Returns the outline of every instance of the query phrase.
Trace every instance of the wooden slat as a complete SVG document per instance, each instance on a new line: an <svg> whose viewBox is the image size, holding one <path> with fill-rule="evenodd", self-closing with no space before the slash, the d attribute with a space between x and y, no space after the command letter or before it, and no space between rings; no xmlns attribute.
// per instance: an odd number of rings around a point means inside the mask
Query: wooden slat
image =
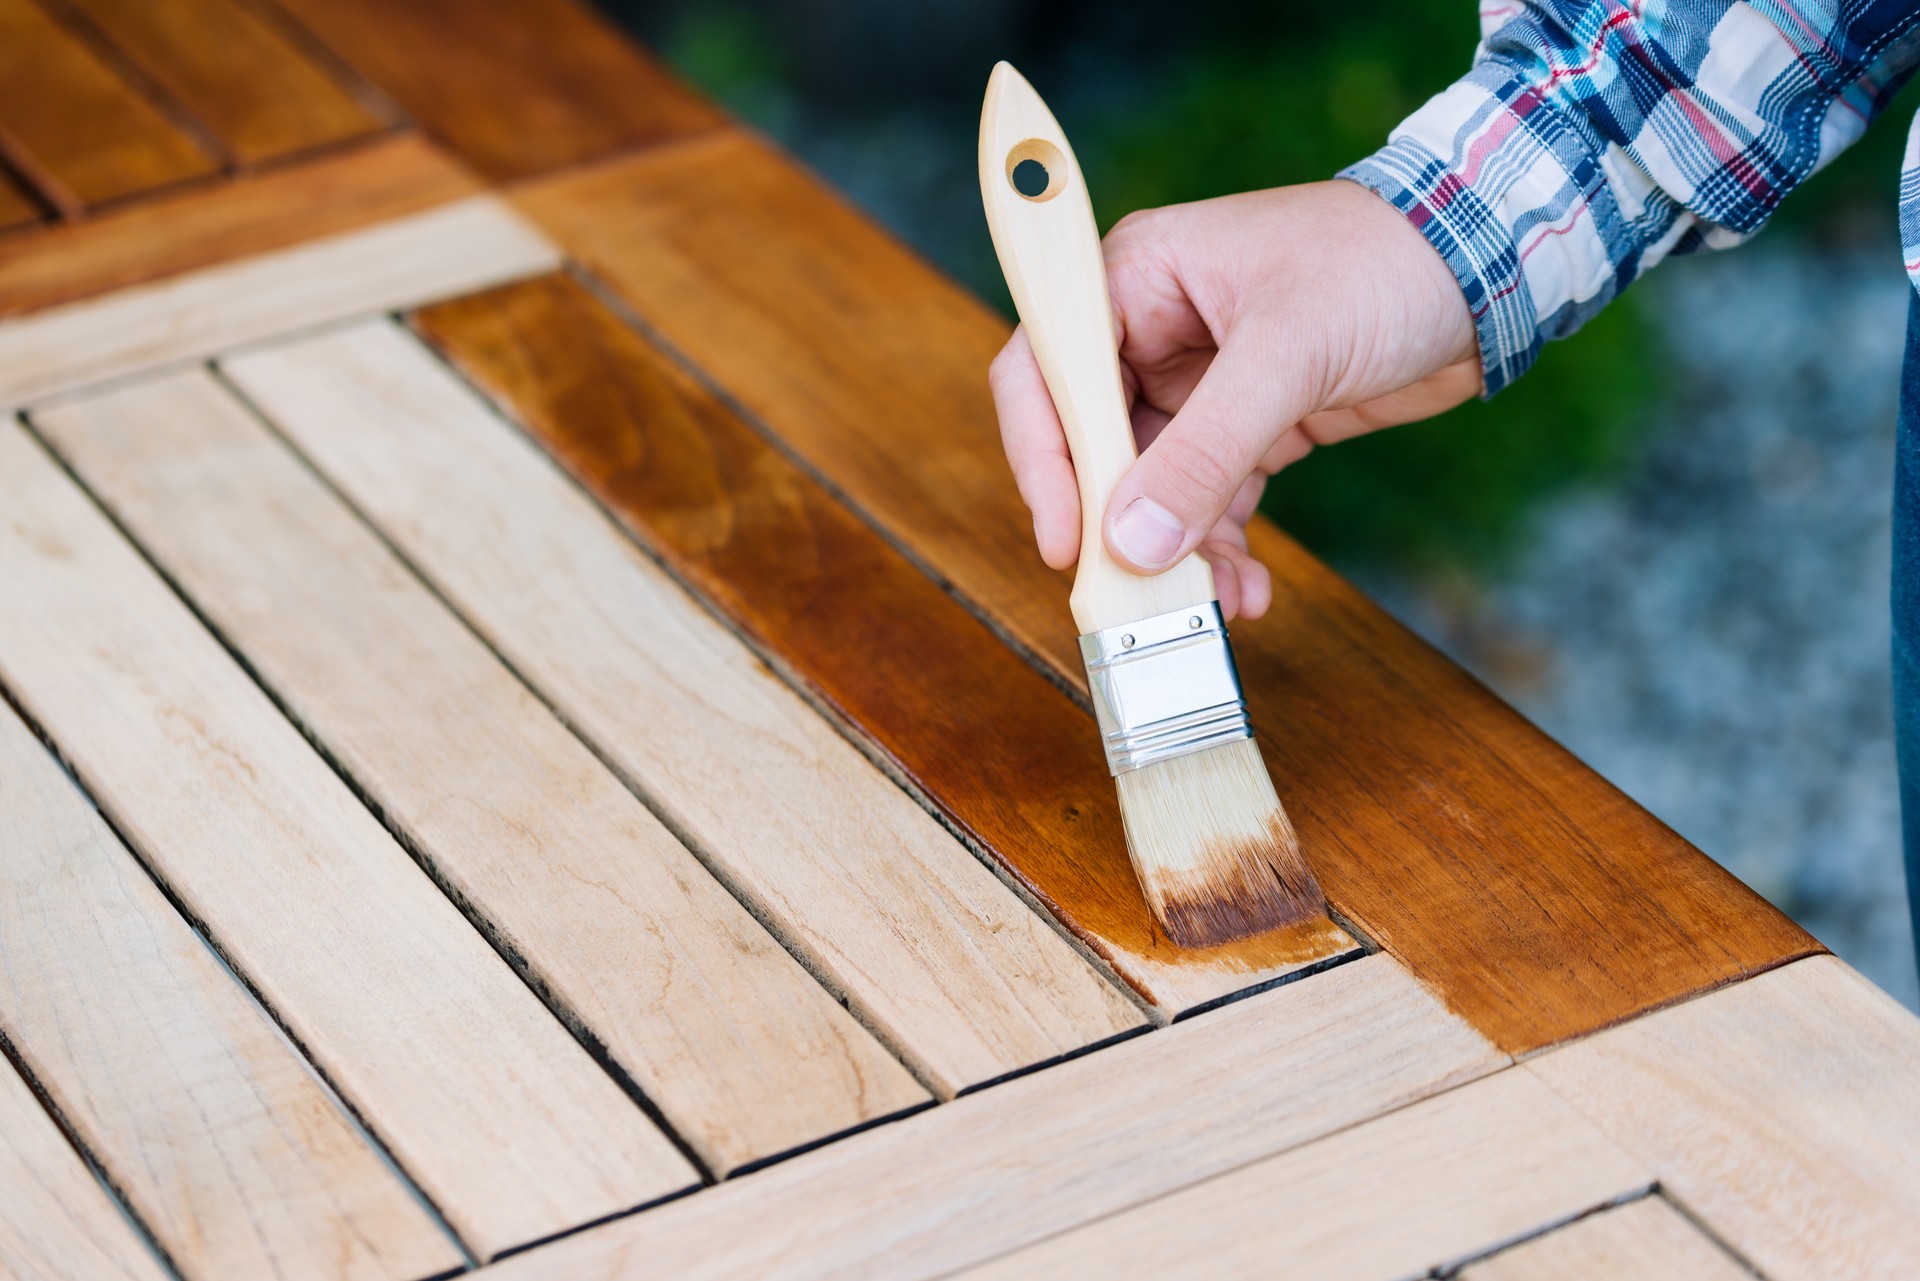
<svg viewBox="0 0 1920 1281"><path fill-rule="evenodd" d="M877 742L896 768L937 799L951 820L997 856L1020 882L1146 997L1173 1014L1357 946L1328 922L1204 952L1177 949L1156 930L1129 864L1113 787L1083 713L933 582L575 283L550 276L426 310L414 322L687 580Z"/></svg>
<svg viewBox="0 0 1920 1281"><path fill-rule="evenodd" d="M493 197L479 196L389 222L101 297L0 322L0 408L15 407L94 382L207 356L233 346L361 315L402 308L552 269L558 263L553 248Z"/></svg>
<svg viewBox="0 0 1920 1281"><path fill-rule="evenodd" d="M0 1029L177 1267L189 1277L416 1278L460 1267L461 1254L331 1100L303 1062L198 939L11 710L0 711ZM19 1185L0 1183L0 1201L11 1199Z"/></svg>
<svg viewBox="0 0 1920 1281"><path fill-rule="evenodd" d="M1844 1277L1861 1280L1920 1277L1920 1021L1839 960L1821 956L1802 961L1536 1058L1528 1066L1657 1174L1664 1190L1773 1281Z"/></svg>
<svg viewBox="0 0 1920 1281"><path fill-rule="evenodd" d="M496 955L54 462L16 424L0 432L0 580L7 584L8 608L0 611L0 684L46 732L111 821L216 943L474 1250L483 1257L689 1186L693 1169Z"/></svg>
<svg viewBox="0 0 1920 1281"><path fill-rule="evenodd" d="M931 1100L925 1090L744 911L632 795L335 496L203 369L194 368L49 410L35 418L52 445L293 714L350 774L461 902L488 922L488 932L644 1090L710 1169L721 1174Z"/></svg>
<svg viewBox="0 0 1920 1281"><path fill-rule="evenodd" d="M1010 891L657 569L530 445L403 329L379 321L226 362L225 372L563 716L629 778L763 921L946 1095L1142 1026L1144 1016Z"/></svg>
<svg viewBox="0 0 1920 1281"><path fill-rule="evenodd" d="M216 165L196 144L119 76L94 51L30 0L0 0L0 135L15 163L26 169L50 202L68 212L216 172Z"/></svg>
<svg viewBox="0 0 1920 1281"><path fill-rule="evenodd" d="M1334 904L1505 1048L1529 1051L1818 948L1818 944L1262 521L1253 542L1275 570L1275 607L1264 621L1234 624L1234 646L1275 780ZM760 142L729 131L526 186L520 205L639 310L643 318L892 535L1070 683L1083 684L1062 578L1043 567L1031 547L1030 523L1003 464L983 373L1007 326ZM965 779L927 778L934 795L965 794Z"/></svg>
<svg viewBox="0 0 1920 1281"><path fill-rule="evenodd" d="M1390 957L1362 959L851 1139L773 1169L512 1259L482 1274L500 1281L605 1281L645 1274L695 1281L837 1281L860 1276L919 1281L979 1262L1384 1113L1497 1069L1506 1059L1420 988Z"/></svg>
<svg viewBox="0 0 1920 1281"><path fill-rule="evenodd" d="M382 123L248 5L235 0L65 0L93 23L129 60L205 127L237 163L247 167L372 132Z"/></svg>
<svg viewBox="0 0 1920 1281"><path fill-rule="evenodd" d="M1650 1196L1587 1217L1462 1269L1458 1281L1684 1281L1754 1281L1751 1273L1659 1196Z"/></svg>
<svg viewBox="0 0 1920 1281"><path fill-rule="evenodd" d="M1338 1277L1352 1281L1389 1281L1426 1274L1642 1190L1652 1181L1646 1172L1530 1075L1509 1071L1078 1229L961 1275L975 1279L1110 1276L1276 1281Z"/></svg>
<svg viewBox="0 0 1920 1281"><path fill-rule="evenodd" d="M274 0L435 136L496 181L514 179L712 128L723 118L717 110L680 84L651 56L623 39L586 4L573 0L514 0L510 3L437 0Z"/></svg>
<svg viewBox="0 0 1920 1281"><path fill-rule="evenodd" d="M0 1059L0 1190L0 1276L38 1281L107 1281L111 1278L165 1281L164 1271L9 1064Z"/></svg>
<svg viewBox="0 0 1920 1281"><path fill-rule="evenodd" d="M401 135L303 164L152 200L33 236L0 238L0 316L16 315L278 249L414 213L480 192L477 180L450 158L415 135Z"/></svg>
<svg viewBox="0 0 1920 1281"><path fill-rule="evenodd" d="M18 231L31 227L41 220L41 210L9 177L0 172L0 232ZM21 236L10 236L0 240L0 253L20 243Z"/></svg>

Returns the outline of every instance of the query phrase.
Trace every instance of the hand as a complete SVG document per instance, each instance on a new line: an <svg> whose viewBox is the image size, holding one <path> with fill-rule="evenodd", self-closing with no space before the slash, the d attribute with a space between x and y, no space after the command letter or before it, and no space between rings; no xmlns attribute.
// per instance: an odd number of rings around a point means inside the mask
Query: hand
<svg viewBox="0 0 1920 1281"><path fill-rule="evenodd" d="M1249 555L1245 530L1269 478L1319 445L1430 416L1478 394L1482 384L1473 325L1454 275L1427 241L1393 207L1357 184L1334 181L1243 194L1131 214L1112 230L1104 247L1123 375L1141 456L1115 489L1102 527L1107 548L1121 563L1145 574L1163 571L1197 548L1210 562L1224 614L1260 617L1272 599L1270 575ZM989 372L1004 444L1046 564L1066 570L1079 556L1079 496L1062 427L1025 336L1017 329Z"/></svg>

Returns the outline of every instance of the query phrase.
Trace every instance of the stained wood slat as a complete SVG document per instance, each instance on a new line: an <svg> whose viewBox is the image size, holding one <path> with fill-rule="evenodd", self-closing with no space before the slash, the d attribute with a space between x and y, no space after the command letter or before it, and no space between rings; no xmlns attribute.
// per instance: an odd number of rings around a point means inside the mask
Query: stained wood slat
<svg viewBox="0 0 1920 1281"><path fill-rule="evenodd" d="M361 315L403 308L554 269L558 259L552 247L494 197L478 196L402 218L81 302L0 321L0 408L12 408L91 383L208 356L233 346Z"/></svg>
<svg viewBox="0 0 1920 1281"><path fill-rule="evenodd" d="M0 174L0 232L16 231L30 227L41 220L41 209L7 176ZM17 237L0 238L0 251L19 242Z"/></svg>
<svg viewBox="0 0 1920 1281"><path fill-rule="evenodd" d="M527 442L406 332L389 323L371 323L223 363L227 374L543 696L625 776L751 908L944 1096L1140 1027L1144 1016L928 816L645 558Z"/></svg>
<svg viewBox="0 0 1920 1281"><path fill-rule="evenodd" d="M7 584L9 608L0 611L0 682L56 745L109 818L289 1030L481 1258L679 1190L695 1182L691 1167L492 951L67 476L15 424L0 432L0 580Z"/></svg>
<svg viewBox="0 0 1920 1281"><path fill-rule="evenodd" d="M1209 1281L1345 1278L1355 1281L1389 1281L1426 1274L1646 1189L1651 1176L1533 1077L1508 1070L1288 1153L1268 1158L960 1274L969 1280L1136 1275Z"/></svg>
<svg viewBox="0 0 1920 1281"><path fill-rule="evenodd" d="M1920 1021L1838 959L1822 956L1802 961L1538 1057L1528 1066L1656 1174L1664 1190L1773 1281L1845 1277L1866 1281L1920 1276Z"/></svg>
<svg viewBox="0 0 1920 1281"><path fill-rule="evenodd" d="M307 1067L189 928L12 711L0 706L0 805L7 836L0 844L0 1029L179 1269L188 1277L417 1278L461 1267L459 1251L329 1098ZM0 1182L10 1201L20 1185Z"/></svg>
<svg viewBox="0 0 1920 1281"><path fill-rule="evenodd" d="M723 117L713 106L681 85L653 56L621 38L589 5L571 0L530 0L479 4L450 0L274 0L425 128L495 181L511 180L713 128Z"/></svg>
<svg viewBox="0 0 1920 1281"><path fill-rule="evenodd" d="M1275 569L1275 605L1267 620L1233 625L1235 649L1272 774L1334 904L1507 1050L1530 1051L1819 948L1816 942L1266 524L1256 521L1253 546ZM983 373L1007 326L762 143L731 130L527 185L519 205L636 308L644 319L908 550L1074 686L1084 685L1061 578L1041 564L1030 545L1030 523L1003 464ZM966 779L928 776L922 783L933 795L966 795ZM742 596L766 590L758 579L735 584Z"/></svg>
<svg viewBox="0 0 1920 1281"><path fill-rule="evenodd" d="M1508 1249L1461 1270L1458 1281L1689 1281L1753 1281L1753 1275L1671 1206L1656 1194L1598 1213Z"/></svg>
<svg viewBox="0 0 1920 1281"><path fill-rule="evenodd" d="M0 1276L47 1281L106 1281L113 1277L138 1281L166 1281L166 1273L96 1181L11 1065L0 1059L0 1187L7 1191L0 1199Z"/></svg>
<svg viewBox="0 0 1920 1281"><path fill-rule="evenodd" d="M316 737L493 935L645 1091L710 1169L723 1174L930 1100L928 1093L795 962L618 781L336 497L204 370L196 368L63 405L35 417L42 433L310 733Z"/></svg>
<svg viewBox="0 0 1920 1281"><path fill-rule="evenodd" d="M233 160L248 167L371 132L382 123L246 3L227 0L63 0L82 13L135 65L213 134Z"/></svg>
<svg viewBox="0 0 1920 1281"><path fill-rule="evenodd" d="M16 164L27 169L46 199L69 215L94 205L214 173L217 165L183 132L112 70L99 55L30 0L0 0L0 135Z"/></svg>
<svg viewBox="0 0 1920 1281"><path fill-rule="evenodd" d="M1175 948L1156 930L1128 861L1112 780L1090 742L1087 716L912 564L571 280L547 277L426 309L414 323L684 577L874 739L894 764L1135 988L1171 1015L1357 946L1330 922L1203 952Z"/></svg>
<svg viewBox="0 0 1920 1281"><path fill-rule="evenodd" d="M643 1273L697 1281L835 1281L863 1277L918 1281L994 1257L1437 1093L1500 1068L1506 1059L1431 997L1392 959L1374 955L839 1143L766 1172L568 1239L487 1270L490 1281L611 1281Z"/></svg>
<svg viewBox="0 0 1920 1281"><path fill-rule="evenodd" d="M0 318L37 310L329 236L479 194L479 182L454 161L416 135L400 135L303 164L152 200L35 236L0 239Z"/></svg>

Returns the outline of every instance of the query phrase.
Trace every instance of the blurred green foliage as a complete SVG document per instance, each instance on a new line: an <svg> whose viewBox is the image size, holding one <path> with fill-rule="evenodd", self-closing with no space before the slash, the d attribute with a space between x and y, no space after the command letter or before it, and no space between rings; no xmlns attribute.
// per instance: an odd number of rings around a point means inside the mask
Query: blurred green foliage
<svg viewBox="0 0 1920 1281"><path fill-rule="evenodd" d="M1390 128L1467 67L1478 34L1474 6L1464 0L1400 0L1390 5L1341 5L1319 0L1194 0L1179 15L1159 11L1155 37L1123 58L1074 33L1103 11L1067 12L1037 48L1010 50L1053 102L1075 139L1097 208L1109 225L1127 211L1265 186L1325 178L1382 144ZM1283 526L1337 564L1421 571L1491 568L1524 545L1529 516L1542 501L1571 487L1601 483L1628 461L1668 387L1663 340L1651 337L1645 296L1631 291L1572 340L1551 345L1531 372L1490 402L1472 402L1433 420L1321 450L1274 481L1264 506ZM791 119L779 86L792 72L764 11L708 4L683 9L665 50L685 75L806 154L809 121ZM1813 240L1888 232L1906 114L1897 105L1890 120L1790 200L1775 232ZM981 226L976 247L944 253L947 267L1008 308ZM955 136L952 187L973 182L970 137ZM971 128L970 102L951 104L955 130ZM1108 26L1125 26L1124 4Z"/></svg>

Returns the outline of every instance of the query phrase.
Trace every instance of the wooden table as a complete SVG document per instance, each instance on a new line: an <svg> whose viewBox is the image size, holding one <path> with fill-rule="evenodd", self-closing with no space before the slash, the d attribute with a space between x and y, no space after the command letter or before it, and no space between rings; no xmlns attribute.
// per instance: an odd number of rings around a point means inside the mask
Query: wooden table
<svg viewBox="0 0 1920 1281"><path fill-rule="evenodd" d="M1909 1278L1920 1274L1920 1022L1265 523L1252 536L1277 578L1272 616L1234 631L1264 748L1341 925L1186 953L1155 934L1126 865L1113 790L1096 748L1061 580L1040 564L999 454L982 374L1006 327L777 151L687 91L573 0L0 0L0 693L0 1274L24 1277L554 1277L1312 1276Z"/></svg>

